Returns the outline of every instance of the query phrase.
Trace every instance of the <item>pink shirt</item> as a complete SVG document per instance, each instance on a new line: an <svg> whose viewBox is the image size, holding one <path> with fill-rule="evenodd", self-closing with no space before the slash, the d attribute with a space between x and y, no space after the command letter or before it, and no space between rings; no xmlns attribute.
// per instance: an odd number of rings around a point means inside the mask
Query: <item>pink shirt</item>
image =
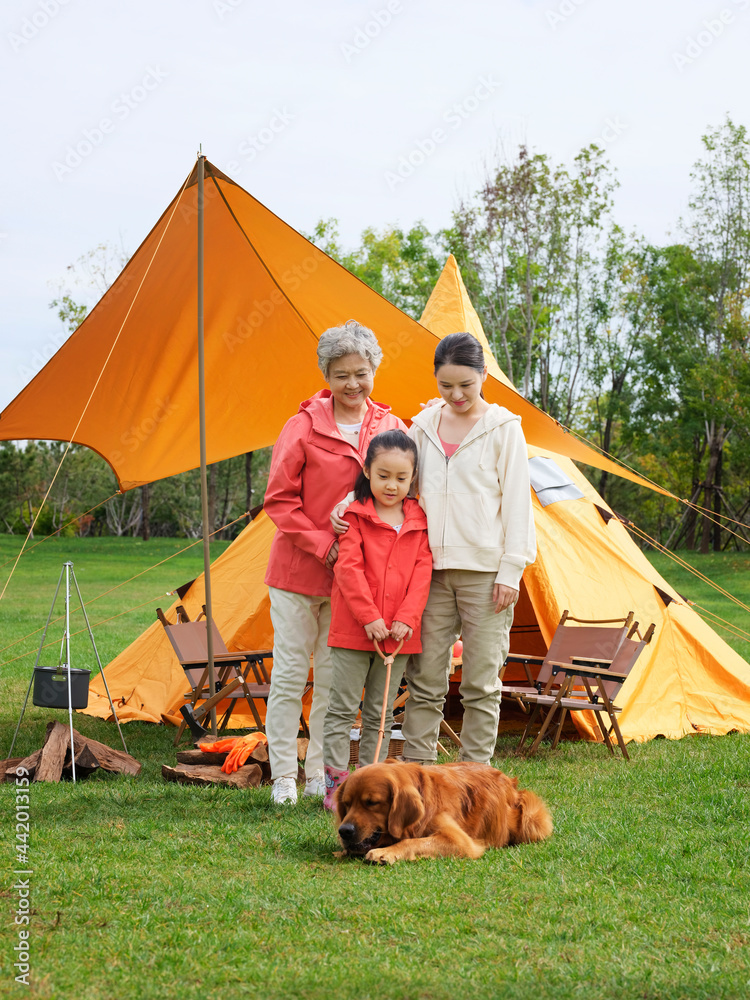
<svg viewBox="0 0 750 1000"><path fill-rule="evenodd" d="M446 455L449 459L453 455L460 445L460 443L449 443L440 438L441 445L442 445Z"/></svg>

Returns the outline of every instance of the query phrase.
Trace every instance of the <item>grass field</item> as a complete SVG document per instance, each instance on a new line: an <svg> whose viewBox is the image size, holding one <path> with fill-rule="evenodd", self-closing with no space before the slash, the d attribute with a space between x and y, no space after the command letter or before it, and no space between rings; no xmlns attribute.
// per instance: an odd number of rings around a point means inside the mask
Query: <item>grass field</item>
<svg viewBox="0 0 750 1000"><path fill-rule="evenodd" d="M543 844L490 852L479 863L445 858L381 869L332 859L335 842L331 822L314 801L280 812L272 807L268 789L235 792L164 784L159 766L173 760L172 732L158 726L131 723L124 728L129 749L144 765L139 779L98 775L78 784L30 786L30 988L13 982L16 908L14 788L7 785L0 828L3 906L1 996L91 998L223 998L385 1000L488 1000L497 998L661 1000L745 998L750 990L750 736L701 737L631 746L632 763L609 759L601 746L568 741L529 760L514 756L511 736L498 743L497 765L546 798L555 819L555 835ZM52 539L24 558L0 606L0 657L4 663L0 739L7 753L40 637L10 645L44 624L63 560L71 558L86 601L184 547L181 540ZM94 623L141 604L140 608L95 629L105 663L154 620L154 607L172 602L165 593L201 572L200 544L94 603L88 610ZM685 595L747 629L747 614L716 600L705 586L658 558L658 569ZM727 555L698 561L702 570L749 603L746 557ZM29 708L19 738L18 755L39 747L50 711ZM108 723L78 715L77 729L116 746L116 731ZM6 575L19 540L0 536L0 562ZM74 656L88 657L86 635L74 637ZM747 643L730 640L747 657Z"/></svg>

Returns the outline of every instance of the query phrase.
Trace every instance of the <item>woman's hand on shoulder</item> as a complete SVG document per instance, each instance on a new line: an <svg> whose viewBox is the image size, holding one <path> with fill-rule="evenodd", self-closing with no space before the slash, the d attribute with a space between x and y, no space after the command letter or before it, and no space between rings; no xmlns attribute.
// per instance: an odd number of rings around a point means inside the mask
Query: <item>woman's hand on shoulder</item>
<svg viewBox="0 0 750 1000"><path fill-rule="evenodd" d="M330 516L330 522L335 533L338 534L344 534L348 529L349 525L342 517L348 506L345 502L341 502L334 508Z"/></svg>
<svg viewBox="0 0 750 1000"><path fill-rule="evenodd" d="M369 641L377 640L381 642L388 638L390 633L383 619L380 618L363 626Z"/></svg>
<svg viewBox="0 0 750 1000"><path fill-rule="evenodd" d="M519 597L519 591L502 584L495 583L493 590L493 602L495 606L495 614L499 612L515 605Z"/></svg>
<svg viewBox="0 0 750 1000"><path fill-rule="evenodd" d="M442 402L442 397L434 397L429 400L425 403L420 403L420 408L423 409L429 408L438 405Z"/></svg>

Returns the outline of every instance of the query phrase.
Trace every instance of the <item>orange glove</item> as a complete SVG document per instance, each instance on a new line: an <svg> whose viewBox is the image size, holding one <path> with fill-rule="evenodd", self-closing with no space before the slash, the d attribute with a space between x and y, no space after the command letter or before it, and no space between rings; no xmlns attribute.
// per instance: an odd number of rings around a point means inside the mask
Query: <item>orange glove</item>
<svg viewBox="0 0 750 1000"><path fill-rule="evenodd" d="M198 743L197 747L204 752L209 753L219 753L228 752L234 748L239 738L240 737L232 737L209 743Z"/></svg>
<svg viewBox="0 0 750 1000"><path fill-rule="evenodd" d="M207 753L227 753L228 755L220 770L226 773L232 773L242 766L258 745L267 742L266 734L255 732L242 737L227 738L211 743L197 743L199 749Z"/></svg>
<svg viewBox="0 0 750 1000"><path fill-rule="evenodd" d="M232 773L242 766L257 746L261 743L267 743L267 739L264 733L251 733L237 740L235 746L228 754L227 758L222 766L221 770L226 773Z"/></svg>

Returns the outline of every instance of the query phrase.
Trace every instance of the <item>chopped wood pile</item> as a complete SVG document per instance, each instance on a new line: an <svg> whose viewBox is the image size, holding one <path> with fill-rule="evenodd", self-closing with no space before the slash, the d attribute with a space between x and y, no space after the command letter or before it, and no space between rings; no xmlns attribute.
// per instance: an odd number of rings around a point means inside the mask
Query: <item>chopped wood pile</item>
<svg viewBox="0 0 750 1000"><path fill-rule="evenodd" d="M233 773L227 774L220 769L227 757L227 753L211 753L196 749L186 750L177 752L177 763L175 767L162 764L162 776L167 781L190 785L222 785L235 788L249 788L271 783L271 774L267 744L260 744L253 749L246 763ZM306 752L308 740L298 739L298 754L302 760ZM205 737L201 742L206 743L215 742L215 737Z"/></svg>
<svg viewBox="0 0 750 1000"><path fill-rule="evenodd" d="M57 721L47 723L44 746L25 758L13 758L3 762L5 781L15 781L17 768L25 768L31 781L59 782L63 778L72 778L70 743L70 727ZM136 776L141 772L141 764L130 755L82 735L73 729L76 779L85 778L99 768L109 772L129 774Z"/></svg>

